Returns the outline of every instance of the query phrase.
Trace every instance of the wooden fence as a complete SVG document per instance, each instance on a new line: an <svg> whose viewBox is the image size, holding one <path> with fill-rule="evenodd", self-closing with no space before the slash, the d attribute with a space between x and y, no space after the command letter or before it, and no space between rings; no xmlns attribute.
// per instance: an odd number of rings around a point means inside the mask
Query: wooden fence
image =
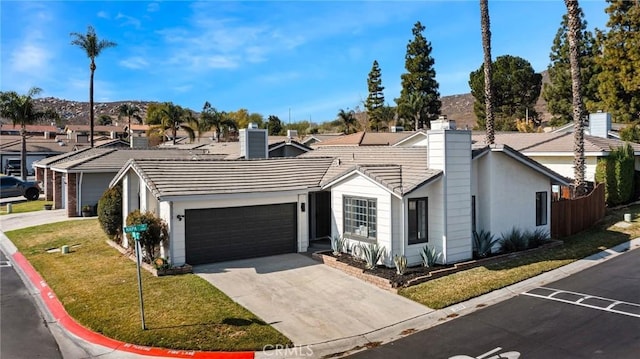
<svg viewBox="0 0 640 359"><path fill-rule="evenodd" d="M574 199L570 199L555 201L551 203L551 234L552 238L560 238L572 235L590 227L604 217L606 208L604 184L598 184L594 190L588 195Z"/></svg>

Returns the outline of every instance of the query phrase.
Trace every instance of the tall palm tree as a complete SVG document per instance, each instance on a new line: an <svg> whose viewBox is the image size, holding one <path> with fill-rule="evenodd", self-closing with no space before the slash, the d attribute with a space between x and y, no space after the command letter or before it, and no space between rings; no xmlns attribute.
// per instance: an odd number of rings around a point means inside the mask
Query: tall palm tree
<svg viewBox="0 0 640 359"><path fill-rule="evenodd" d="M94 147L94 73L96 69L95 59L104 49L117 46L117 43L103 39L99 40L93 27L89 25L86 34L74 32L70 34L73 38L71 42L72 45L76 45L84 50L91 61L90 64L90 87L89 91L90 113L90 146Z"/></svg>
<svg viewBox="0 0 640 359"><path fill-rule="evenodd" d="M491 41L490 20L488 6L488 0L480 0L481 20L482 41L484 57L484 84L485 106L485 113L486 119L485 123L486 129L486 143L490 144L494 144L495 140L494 116L493 103L492 68L491 47Z"/></svg>
<svg viewBox="0 0 640 359"><path fill-rule="evenodd" d="M150 131L156 131L160 132L164 135L166 135L167 131L170 131L174 146L176 143L176 133L179 128L183 130L188 134L190 141L195 141L195 132L193 128L192 121L188 121L186 111L181 106L173 104L172 102L165 102L160 110L157 114L158 118L150 120L160 123L151 127Z"/></svg>
<svg viewBox="0 0 640 359"><path fill-rule="evenodd" d="M34 105L33 97L43 92L40 88L34 87L28 91L26 95L20 95L14 91L0 92L0 114L1 116L12 120L13 126L19 125L21 138L21 177L24 181L27 175L26 160L27 151L26 150L26 125L34 123L44 118L57 119L57 114L51 110L37 110Z"/></svg>
<svg viewBox="0 0 640 359"><path fill-rule="evenodd" d="M219 142L220 138L220 134L222 130L225 126L228 128L237 128L236 123L232 119L228 117L226 113L217 111L207 100L204 105L200 116L199 133L199 137L205 132L215 128L216 134L216 142Z"/></svg>
<svg viewBox="0 0 640 359"><path fill-rule="evenodd" d="M345 111L344 109L340 109L339 113L338 114L338 118L343 124L345 128L344 132L345 134L349 134L356 131L355 130L356 118L353 110L349 110Z"/></svg>
<svg viewBox="0 0 640 359"><path fill-rule="evenodd" d="M131 129L131 117L135 118L140 124L141 118L139 114L141 112L139 107L133 104L127 103L121 104L118 108L118 120L121 120L121 118L126 116L128 119L128 138L131 143L132 130Z"/></svg>
<svg viewBox="0 0 640 359"><path fill-rule="evenodd" d="M584 117L585 113L584 106L582 99L582 86L580 72L580 49L578 48L580 43L581 29L580 9L578 0L565 0L565 4L567 8L568 27L567 36L569 47L569 53L570 69L572 81L572 98L574 129L574 179L575 195L580 196L586 194L585 168L584 141Z"/></svg>

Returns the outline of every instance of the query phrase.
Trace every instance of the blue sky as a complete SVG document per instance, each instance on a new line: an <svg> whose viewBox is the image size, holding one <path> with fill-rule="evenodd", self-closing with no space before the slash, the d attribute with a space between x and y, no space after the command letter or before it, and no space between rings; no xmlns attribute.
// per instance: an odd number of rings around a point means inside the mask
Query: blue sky
<svg viewBox="0 0 640 359"><path fill-rule="evenodd" d="M437 78L442 96L469 92L468 74L480 66L482 58L478 1L272 1L229 2L215 1L194 2L180 1L4 1L0 3L1 19L1 71L0 88L24 93L32 86L42 87L43 95L79 101L88 101L89 61L83 51L71 45L70 32L86 33L87 25L93 25L99 37L119 43L116 48L106 49L96 60L95 101L131 100L169 101L200 112L206 100L220 110L233 111L243 108L266 116L275 115L285 122L307 120L318 122L333 120L340 109L360 107L367 94L366 80L374 59L380 63L386 103L394 104L393 99L399 96L407 42L412 38L411 28L417 20L427 27L423 35L432 43ZM551 44L565 10L564 1L490 1L493 57L508 54L523 57L538 71L546 70ZM591 29L604 29L607 19L604 0L581 0L580 4Z"/></svg>

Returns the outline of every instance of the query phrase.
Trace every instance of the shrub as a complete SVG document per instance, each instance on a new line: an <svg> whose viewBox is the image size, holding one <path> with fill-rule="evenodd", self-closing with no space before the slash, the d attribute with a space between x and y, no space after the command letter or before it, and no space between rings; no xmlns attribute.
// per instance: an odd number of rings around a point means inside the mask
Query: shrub
<svg viewBox="0 0 640 359"><path fill-rule="evenodd" d="M107 189L103 194L98 203L97 212L99 221L103 230L110 238L116 240L119 244L121 241L122 219L122 189L119 185L114 187Z"/></svg>
<svg viewBox="0 0 640 359"><path fill-rule="evenodd" d="M514 227L510 231L505 234L503 233L501 238L499 242L501 252L512 252L525 250L529 248L528 237L523 234L520 230Z"/></svg>
<svg viewBox="0 0 640 359"><path fill-rule="evenodd" d="M336 256L340 255L341 253L345 251L346 244L346 240L343 236L336 235L331 238L331 246L333 255Z"/></svg>
<svg viewBox="0 0 640 359"><path fill-rule="evenodd" d="M611 156L615 159L615 167L614 171L616 180L616 184L617 196L621 204L629 202L632 198L634 190L633 186L634 170L634 152L632 147L627 142L625 145L616 149L611 152Z"/></svg>
<svg viewBox="0 0 640 359"><path fill-rule="evenodd" d="M529 231L525 232L525 236L528 238L528 242L529 248L535 248L543 245L549 242L551 238L549 232L544 228L536 228L534 231L530 232Z"/></svg>
<svg viewBox="0 0 640 359"><path fill-rule="evenodd" d="M127 226L142 224L148 224L148 229L140 234L139 242L143 250L143 261L150 263L157 257L156 254L160 244L168 238L168 229L166 223L161 219L156 217L154 213L150 212L141 213L138 209L133 212L129 213L126 220ZM129 243L134 243L132 233L127 233L127 238L129 239Z"/></svg>
<svg viewBox="0 0 640 359"><path fill-rule="evenodd" d="M480 232L473 231L473 256L476 258L482 258L486 257L490 255L493 247L500 239L493 237L495 236L488 231L481 230Z"/></svg>
<svg viewBox="0 0 640 359"><path fill-rule="evenodd" d="M423 264L426 267L433 267L441 256L442 253L437 252L435 248L436 247L430 248L427 246L429 245L425 245L421 251L420 254L422 258Z"/></svg>
<svg viewBox="0 0 640 359"><path fill-rule="evenodd" d="M362 257L365 260L366 264L365 268L370 270L375 268L378 262L383 256L386 251L385 248L380 246L376 243L374 244L370 243L366 244L363 243L359 246L361 251Z"/></svg>
<svg viewBox="0 0 640 359"><path fill-rule="evenodd" d="M405 255L398 256L398 254L394 255L394 264L398 275L402 275L406 272L407 266L407 259Z"/></svg>

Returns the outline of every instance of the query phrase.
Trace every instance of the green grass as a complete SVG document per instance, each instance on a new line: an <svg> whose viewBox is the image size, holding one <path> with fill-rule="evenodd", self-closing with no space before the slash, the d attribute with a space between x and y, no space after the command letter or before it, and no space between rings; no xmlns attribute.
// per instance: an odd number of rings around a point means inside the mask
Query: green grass
<svg viewBox="0 0 640 359"><path fill-rule="evenodd" d="M62 222L7 232L8 236L44 278L57 295L70 315L86 327L115 339L135 344L177 349L234 351L239 350L258 350L269 344L291 344L290 340L201 278L192 274L177 276L155 277L143 270L143 286L147 331L141 329L136 271L136 264L109 246L97 220ZM70 254L49 253L45 250L64 245L72 245Z"/></svg>
<svg viewBox="0 0 640 359"><path fill-rule="evenodd" d="M37 211L43 210L45 204L53 204L53 202L51 201L38 200L32 201L23 201L25 202L12 203L12 213L21 213ZM8 214L7 211L6 205L0 205L0 215L4 215Z"/></svg>
<svg viewBox="0 0 640 359"><path fill-rule="evenodd" d="M412 287L400 289L399 294L434 309L440 309L518 282L557 268L634 238L640 236L640 206L636 205L627 208L608 212L607 216L598 224L592 228L570 237L563 239L564 245L544 250L531 255L475 268L430 281ZM633 227L625 229L613 225L623 219L623 213L632 213Z"/></svg>

